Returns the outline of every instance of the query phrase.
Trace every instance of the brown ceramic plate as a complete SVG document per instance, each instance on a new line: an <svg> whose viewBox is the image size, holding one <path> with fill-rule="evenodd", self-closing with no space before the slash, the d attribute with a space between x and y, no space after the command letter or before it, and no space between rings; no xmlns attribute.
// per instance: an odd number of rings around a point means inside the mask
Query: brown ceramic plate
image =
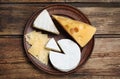
<svg viewBox="0 0 120 79"><path fill-rule="evenodd" d="M47 9L49 11L50 15L54 15L53 14L65 16L76 20L82 21L89 24L91 23L89 21L84 14L77 9L71 6L67 5L52 5L48 6L42 9L38 9L30 18L27 23L24 31L24 35L34 30L39 31L41 31L34 28L33 27L33 23L35 19L39 14L42 10ZM86 62L86 61L89 57L93 49L94 43L94 37L90 40L88 44L83 48L81 48L82 54L82 58L77 68L75 68L75 69L68 72L62 72L55 69L53 67L50 62L49 60L49 64L47 66L43 64L38 60L32 56L32 55L28 53L28 49L30 46L26 41L24 36L24 46L26 53L28 57L32 62L32 63L40 69L48 73L58 75L62 75L71 73L79 69L82 64ZM71 39L73 40L64 29L62 29L60 25L53 19L54 22L56 26L60 32L60 35L56 35L46 32L42 32L47 34L50 36L48 37L53 37L57 40L58 40L62 38L66 38Z"/></svg>

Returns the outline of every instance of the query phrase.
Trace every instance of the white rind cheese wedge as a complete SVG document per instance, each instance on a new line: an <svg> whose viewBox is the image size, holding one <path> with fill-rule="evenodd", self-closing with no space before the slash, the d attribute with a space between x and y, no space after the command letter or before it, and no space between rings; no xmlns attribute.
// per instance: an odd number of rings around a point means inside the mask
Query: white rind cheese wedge
<svg viewBox="0 0 120 79"><path fill-rule="evenodd" d="M46 45L46 48L52 50L56 51L61 52L61 51L56 42L54 38L51 38Z"/></svg>
<svg viewBox="0 0 120 79"><path fill-rule="evenodd" d="M60 46L64 53L64 54L52 51L49 52L49 57L52 64L55 68L61 71L66 72L70 71L76 68L78 65L81 59L81 52L79 47L76 43L71 40L67 39L62 39L58 41L59 46Z"/></svg>
<svg viewBox="0 0 120 79"><path fill-rule="evenodd" d="M35 20L33 24L33 27L37 28L41 30L47 31L55 34L59 34L59 32L56 27L51 18L47 10L46 9L42 11Z"/></svg>

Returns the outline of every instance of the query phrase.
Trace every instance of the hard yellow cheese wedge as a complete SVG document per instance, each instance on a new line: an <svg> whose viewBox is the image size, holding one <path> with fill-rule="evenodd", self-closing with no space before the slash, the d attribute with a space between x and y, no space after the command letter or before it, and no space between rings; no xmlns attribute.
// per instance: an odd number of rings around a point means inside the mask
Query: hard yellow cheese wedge
<svg viewBox="0 0 120 79"><path fill-rule="evenodd" d="M96 28L83 22L82 22L75 20L65 17L56 15L53 15L53 16L61 25L69 34L70 35L72 36L81 47L83 47L88 43L95 33L96 32Z"/></svg>

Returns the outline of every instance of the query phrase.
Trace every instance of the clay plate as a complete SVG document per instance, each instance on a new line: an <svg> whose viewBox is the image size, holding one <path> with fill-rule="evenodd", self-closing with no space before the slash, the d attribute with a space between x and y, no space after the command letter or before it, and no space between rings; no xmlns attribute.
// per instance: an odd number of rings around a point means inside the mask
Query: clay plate
<svg viewBox="0 0 120 79"><path fill-rule="evenodd" d="M33 23L35 19L42 10L47 9L49 11L50 15L54 15L53 14L65 16L76 20L82 21L89 24L91 23L89 21L84 14L77 9L71 6L67 5L51 5L49 6L48 6L42 9L38 9L30 18L27 23L24 31L24 35L34 30L39 31L40 31L42 30L38 30L32 27L33 25ZM26 41L24 36L23 43L24 41L24 46L26 53L28 57L32 62L32 63L40 69L50 74L59 75L63 75L72 73L78 70L82 64L86 62L86 61L89 57L92 52L94 44L94 37L90 40L88 44L83 48L81 48L82 54L82 58L77 68L75 68L75 69L68 72L62 72L55 69L53 67L50 62L49 60L49 64L47 66L43 64L38 60L32 56L32 55L28 53L28 49L30 46ZM53 19L54 22L56 26L60 32L60 35L56 35L46 32L42 31L44 33L48 34L50 38L51 37L54 37L56 41L57 40L64 38L72 39L73 40L63 28L62 29L58 22ZM62 63L61 61L60 63Z"/></svg>

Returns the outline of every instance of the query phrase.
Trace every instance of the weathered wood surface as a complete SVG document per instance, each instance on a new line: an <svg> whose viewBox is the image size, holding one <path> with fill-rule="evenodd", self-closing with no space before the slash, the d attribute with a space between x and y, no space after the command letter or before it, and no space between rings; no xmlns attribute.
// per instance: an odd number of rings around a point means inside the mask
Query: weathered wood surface
<svg viewBox="0 0 120 79"><path fill-rule="evenodd" d="M65 0L1 0L1 2L65 2Z"/></svg>
<svg viewBox="0 0 120 79"><path fill-rule="evenodd" d="M22 35L25 25L30 16L38 9L40 9L48 4L1 4L0 7L0 35ZM88 17L91 22L93 26L97 27L97 31L96 34L120 34L120 16L119 18L120 14L120 8L118 7L108 8L110 7L76 7L80 10ZM14 28L14 32L13 30Z"/></svg>
<svg viewBox="0 0 120 79"><path fill-rule="evenodd" d="M49 74L47 74L40 70L35 67L29 60L26 56L24 49L23 50L22 38L18 37L19 38L13 37L15 38L7 37L3 37L5 38L0 38L0 72L0 79L7 77L14 78L12 77L19 78L37 78L41 76L43 79L47 79L46 78L45 76ZM78 77L80 77L84 75L88 76L91 75L104 76L102 75L113 76L119 76L120 72L120 49L119 51L120 43L120 38L96 38L95 47L93 52L89 60L80 68L79 69L78 71L73 74L75 75L71 75L72 77L71 79ZM68 76L64 76L66 77L59 77L65 79L70 78L69 76ZM51 79L54 77L49 75L50 77ZM29 75L24 75L27 74L28 74L29 72ZM57 77L54 78L57 79Z"/></svg>
<svg viewBox="0 0 120 79"><path fill-rule="evenodd" d="M120 28L120 0L0 0L0 79L49 79L98 79L120 79ZM25 25L30 16L38 9L40 9L51 4L68 4L72 5L76 7L84 13L88 17L92 24L93 25L97 28L97 31L95 37L95 44L94 49L91 55L89 60L76 72L70 75L60 76L58 76L50 75L40 70L33 65L27 57L24 50L23 45L22 39L23 37L23 31L25 27Z"/></svg>
<svg viewBox="0 0 120 79"><path fill-rule="evenodd" d="M120 0L1 0L1 2L120 2Z"/></svg>
<svg viewBox="0 0 120 79"><path fill-rule="evenodd" d="M91 3L96 2L109 2L107 3L112 2L120 2L120 0L66 0L66 2L93 2Z"/></svg>

